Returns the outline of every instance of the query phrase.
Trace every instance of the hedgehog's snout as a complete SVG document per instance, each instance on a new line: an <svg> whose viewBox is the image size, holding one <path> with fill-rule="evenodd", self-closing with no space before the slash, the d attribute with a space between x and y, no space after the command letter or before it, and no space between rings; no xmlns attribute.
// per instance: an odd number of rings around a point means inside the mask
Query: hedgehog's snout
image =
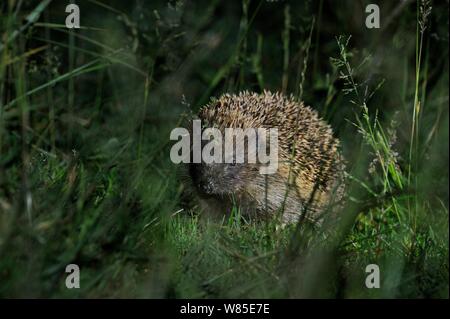
<svg viewBox="0 0 450 319"><path fill-rule="evenodd" d="M215 189L215 187L214 183L210 180L208 181L203 181L200 185L204 193L209 194L213 194Z"/></svg>
<svg viewBox="0 0 450 319"><path fill-rule="evenodd" d="M234 187L236 179L236 174L235 170L230 170L226 164L208 164L203 163L199 164L190 164L190 175L193 181L196 188L201 192L207 195L215 195L229 193L235 191Z"/></svg>
<svg viewBox="0 0 450 319"><path fill-rule="evenodd" d="M190 164L190 175L194 183L198 190L206 194L210 195L215 193L216 187L213 178L209 172L208 168L203 164Z"/></svg>

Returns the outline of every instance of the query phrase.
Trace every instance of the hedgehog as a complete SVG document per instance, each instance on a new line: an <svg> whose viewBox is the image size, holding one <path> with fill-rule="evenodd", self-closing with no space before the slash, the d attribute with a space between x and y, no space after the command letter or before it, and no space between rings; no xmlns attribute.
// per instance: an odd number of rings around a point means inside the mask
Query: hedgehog
<svg viewBox="0 0 450 319"><path fill-rule="evenodd" d="M326 212L336 211L335 207L342 201L344 190L344 177L345 165L340 150L339 140L334 137L331 127L311 108L298 101L292 96L266 91L259 93L245 91L238 94L224 94L217 99L213 99L199 110L198 115L203 127L214 127L223 132L226 128L278 128L278 167L275 173L262 175L258 169L261 163L208 163L202 162L188 164L188 175L200 210L213 215L224 216L230 214L232 208L237 206L241 215L256 219L264 219L278 216L283 225L295 223L301 219L320 224ZM223 153L224 157L231 155Z"/></svg>

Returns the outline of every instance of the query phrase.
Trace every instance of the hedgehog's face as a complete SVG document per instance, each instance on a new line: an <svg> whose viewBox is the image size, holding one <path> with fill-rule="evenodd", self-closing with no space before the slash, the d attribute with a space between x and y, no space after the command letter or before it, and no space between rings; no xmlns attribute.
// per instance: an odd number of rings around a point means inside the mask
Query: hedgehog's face
<svg viewBox="0 0 450 319"><path fill-rule="evenodd" d="M226 132L222 129L218 137L211 139L203 138L201 142L201 163L193 163L189 164L189 173L195 186L200 193L207 196L220 195L230 195L240 192L250 181L254 180L255 176L259 171L258 165L255 160L249 161L249 158L256 158L256 140L249 148L249 138L242 132L234 132L231 139L226 137ZM237 145L237 140L244 142ZM193 151L191 148L191 158L193 158ZM244 134L244 136L240 136L239 134Z"/></svg>
<svg viewBox="0 0 450 319"><path fill-rule="evenodd" d="M244 164L211 163L211 164L202 163L200 164L190 164L189 168L189 172L195 186L199 192L205 195L222 195L233 194L243 188L244 182L247 178L245 173L247 169Z"/></svg>

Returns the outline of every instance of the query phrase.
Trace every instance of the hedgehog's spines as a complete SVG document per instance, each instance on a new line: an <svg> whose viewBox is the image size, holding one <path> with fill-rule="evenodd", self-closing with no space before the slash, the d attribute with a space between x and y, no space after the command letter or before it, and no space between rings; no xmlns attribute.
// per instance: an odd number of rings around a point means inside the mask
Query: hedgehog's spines
<svg viewBox="0 0 450 319"><path fill-rule="evenodd" d="M293 171L296 176L295 180L296 190L301 200L306 200L317 186L322 197L328 198L329 193L340 181L343 168L343 162L339 153L339 141L333 136L333 132L330 126L320 118L318 112L296 99L294 95L285 96L279 92L273 93L265 89L261 94L244 91L237 94L224 94L216 99L211 99L209 103L200 109L199 114L200 119L209 125L222 129L231 127L236 128L278 128L279 144L279 168L276 176L270 178L277 187L284 190L288 179L289 171ZM248 180L249 194L261 192L261 185L251 185L256 181ZM283 198L282 194L275 194L273 198Z"/></svg>

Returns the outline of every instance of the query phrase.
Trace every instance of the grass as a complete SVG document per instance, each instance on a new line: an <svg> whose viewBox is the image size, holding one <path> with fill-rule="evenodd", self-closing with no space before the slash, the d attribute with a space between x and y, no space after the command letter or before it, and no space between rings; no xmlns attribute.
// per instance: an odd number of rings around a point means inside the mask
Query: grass
<svg viewBox="0 0 450 319"><path fill-rule="evenodd" d="M184 1L133 2L81 0L80 5L82 30L65 30L65 4L54 1L11 1L0 4L0 243L0 297L34 297L239 298L448 298L448 6L427 1L382 4L380 14L392 23L378 31L364 28L364 9L347 0L337 7L327 1L274 1L210 2L206 5ZM234 207L230 217L217 221L208 220L186 205L185 188L177 166L169 161L171 129L180 125L184 112L194 112L212 96L246 89L290 92L316 109L333 127L348 163L348 199L342 209L339 224L328 218L320 228L304 223L280 229L275 220L251 222L240 216L239 207ZM81 267L81 288L68 290L65 286L65 266L73 262ZM378 264L381 274L381 289L367 289L364 284L368 264Z"/></svg>

